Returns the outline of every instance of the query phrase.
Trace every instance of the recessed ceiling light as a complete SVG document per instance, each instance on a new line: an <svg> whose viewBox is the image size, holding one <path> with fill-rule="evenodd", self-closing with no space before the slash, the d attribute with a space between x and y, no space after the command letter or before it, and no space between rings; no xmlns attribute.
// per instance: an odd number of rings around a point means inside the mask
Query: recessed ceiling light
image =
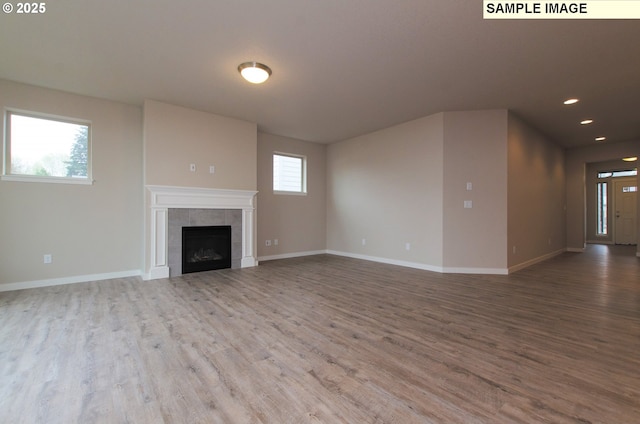
<svg viewBox="0 0 640 424"><path fill-rule="evenodd" d="M637 161L637 157L625 157L627 158L623 158L622 160L628 162L632 162Z"/></svg>
<svg viewBox="0 0 640 424"><path fill-rule="evenodd" d="M269 77L272 73L271 69L267 66L263 64L256 62L246 62L238 65L238 70L244 79L254 84L259 84L265 82Z"/></svg>
<svg viewBox="0 0 640 424"><path fill-rule="evenodd" d="M580 124L585 125L593 123L593 120L591 119L586 119L582 121L581 120Z"/></svg>
<svg viewBox="0 0 640 424"><path fill-rule="evenodd" d="M606 139L606 137L603 136L595 138L595 141L605 141Z"/></svg>
<svg viewBox="0 0 640 424"><path fill-rule="evenodd" d="M566 105L571 105L576 103L580 100L576 98L571 98L564 101L565 106Z"/></svg>

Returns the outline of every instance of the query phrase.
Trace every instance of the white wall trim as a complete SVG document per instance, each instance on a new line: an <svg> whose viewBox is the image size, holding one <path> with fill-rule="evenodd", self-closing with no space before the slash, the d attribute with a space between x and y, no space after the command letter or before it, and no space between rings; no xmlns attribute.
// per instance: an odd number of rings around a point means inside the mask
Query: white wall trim
<svg viewBox="0 0 640 424"><path fill-rule="evenodd" d="M609 240L587 240L586 244L600 244L609 245L613 245L615 244L613 241Z"/></svg>
<svg viewBox="0 0 640 424"><path fill-rule="evenodd" d="M254 204L253 200L258 191L203 188L190 187L147 185L147 189L151 192L151 207L160 208L217 209L249 209L253 210Z"/></svg>
<svg viewBox="0 0 640 424"><path fill-rule="evenodd" d="M157 266L151 268L148 273L142 274L142 279L146 281L149 280L168 278L170 277L170 268L167 266Z"/></svg>
<svg viewBox="0 0 640 424"><path fill-rule="evenodd" d="M540 256L513 266L509 267L508 272L511 273L518 271L533 265L547 260L565 253L568 249L559 249L559 250Z"/></svg>
<svg viewBox="0 0 640 424"><path fill-rule="evenodd" d="M431 265L413 262L392 259L372 256L340 251L328 250L327 253L329 254L346 257L388 264L401 266L418 269L429 271L438 272L443 273L443 268Z"/></svg>
<svg viewBox="0 0 640 424"><path fill-rule="evenodd" d="M288 253L280 255L262 256L258 259L261 261L269 261L281 259L295 258L305 256L319 255L326 254L347 257L345 258L361 259L365 261L377 262L385 264L402 266L409 268L419 269L426 271L438 272L442 274L446 273L457 274L498 274L503 275L508 274L509 270L502 268L446 268L415 262L404 261L395 259L384 258L377 256L362 255L357 253L343 252L335 250L314 250L316 251Z"/></svg>
<svg viewBox="0 0 640 424"><path fill-rule="evenodd" d="M60 285L81 283L106 280L119 278L136 277L141 275L140 270L129 270L131 271L126 271L107 273L84 275L51 279L39 280L14 283L4 284L0 284L0 292L55 286Z"/></svg>
<svg viewBox="0 0 640 424"><path fill-rule="evenodd" d="M445 267L442 272L449 274L475 274L498 275L509 275L509 269L505 268L486 268L464 267Z"/></svg>
<svg viewBox="0 0 640 424"><path fill-rule="evenodd" d="M294 258L299 257L319 255L323 254L327 254L329 252L326 250L318 250L316 251L311 251L297 252L281 254L276 255L262 256L257 259L260 261L266 261L284 259Z"/></svg>
<svg viewBox="0 0 640 424"><path fill-rule="evenodd" d="M457 267L443 267L426 264L407 261L364 255L338 251L328 250L327 253L330 254L382 263L401 266L411 268L440 273L478 274L504 275L508 274L508 269L500 268L479 268Z"/></svg>

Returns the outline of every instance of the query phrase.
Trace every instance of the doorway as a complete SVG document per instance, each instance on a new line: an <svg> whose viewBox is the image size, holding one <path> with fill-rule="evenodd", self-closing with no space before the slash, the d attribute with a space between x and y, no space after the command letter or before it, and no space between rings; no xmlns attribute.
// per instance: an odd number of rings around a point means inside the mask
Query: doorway
<svg viewBox="0 0 640 424"><path fill-rule="evenodd" d="M636 163L628 163L621 160L613 160L587 164L585 185L586 189L586 239L589 244L609 244L632 245L638 243L638 223L640 219L638 208L638 180Z"/></svg>
<svg viewBox="0 0 640 424"><path fill-rule="evenodd" d="M637 224L636 220L637 214L637 180L624 178L614 180L614 198L613 211L615 212L614 219L614 244L634 245L637 244Z"/></svg>

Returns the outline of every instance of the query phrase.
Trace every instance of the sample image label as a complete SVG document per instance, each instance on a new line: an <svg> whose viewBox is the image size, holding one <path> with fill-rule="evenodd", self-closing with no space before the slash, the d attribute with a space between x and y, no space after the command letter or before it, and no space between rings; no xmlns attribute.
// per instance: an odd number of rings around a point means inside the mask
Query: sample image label
<svg viewBox="0 0 640 424"><path fill-rule="evenodd" d="M594 0L572 1L537 1L533 0L525 1L497 1L483 0L483 19L490 19L640 19L640 0Z"/></svg>

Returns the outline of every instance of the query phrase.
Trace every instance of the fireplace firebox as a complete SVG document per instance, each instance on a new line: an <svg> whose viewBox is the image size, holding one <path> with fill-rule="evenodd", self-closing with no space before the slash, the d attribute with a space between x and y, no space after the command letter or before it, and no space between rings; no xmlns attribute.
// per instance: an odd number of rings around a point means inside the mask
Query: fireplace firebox
<svg viewBox="0 0 640 424"><path fill-rule="evenodd" d="M208 226L182 227L182 274L227 268L231 268L231 226Z"/></svg>

